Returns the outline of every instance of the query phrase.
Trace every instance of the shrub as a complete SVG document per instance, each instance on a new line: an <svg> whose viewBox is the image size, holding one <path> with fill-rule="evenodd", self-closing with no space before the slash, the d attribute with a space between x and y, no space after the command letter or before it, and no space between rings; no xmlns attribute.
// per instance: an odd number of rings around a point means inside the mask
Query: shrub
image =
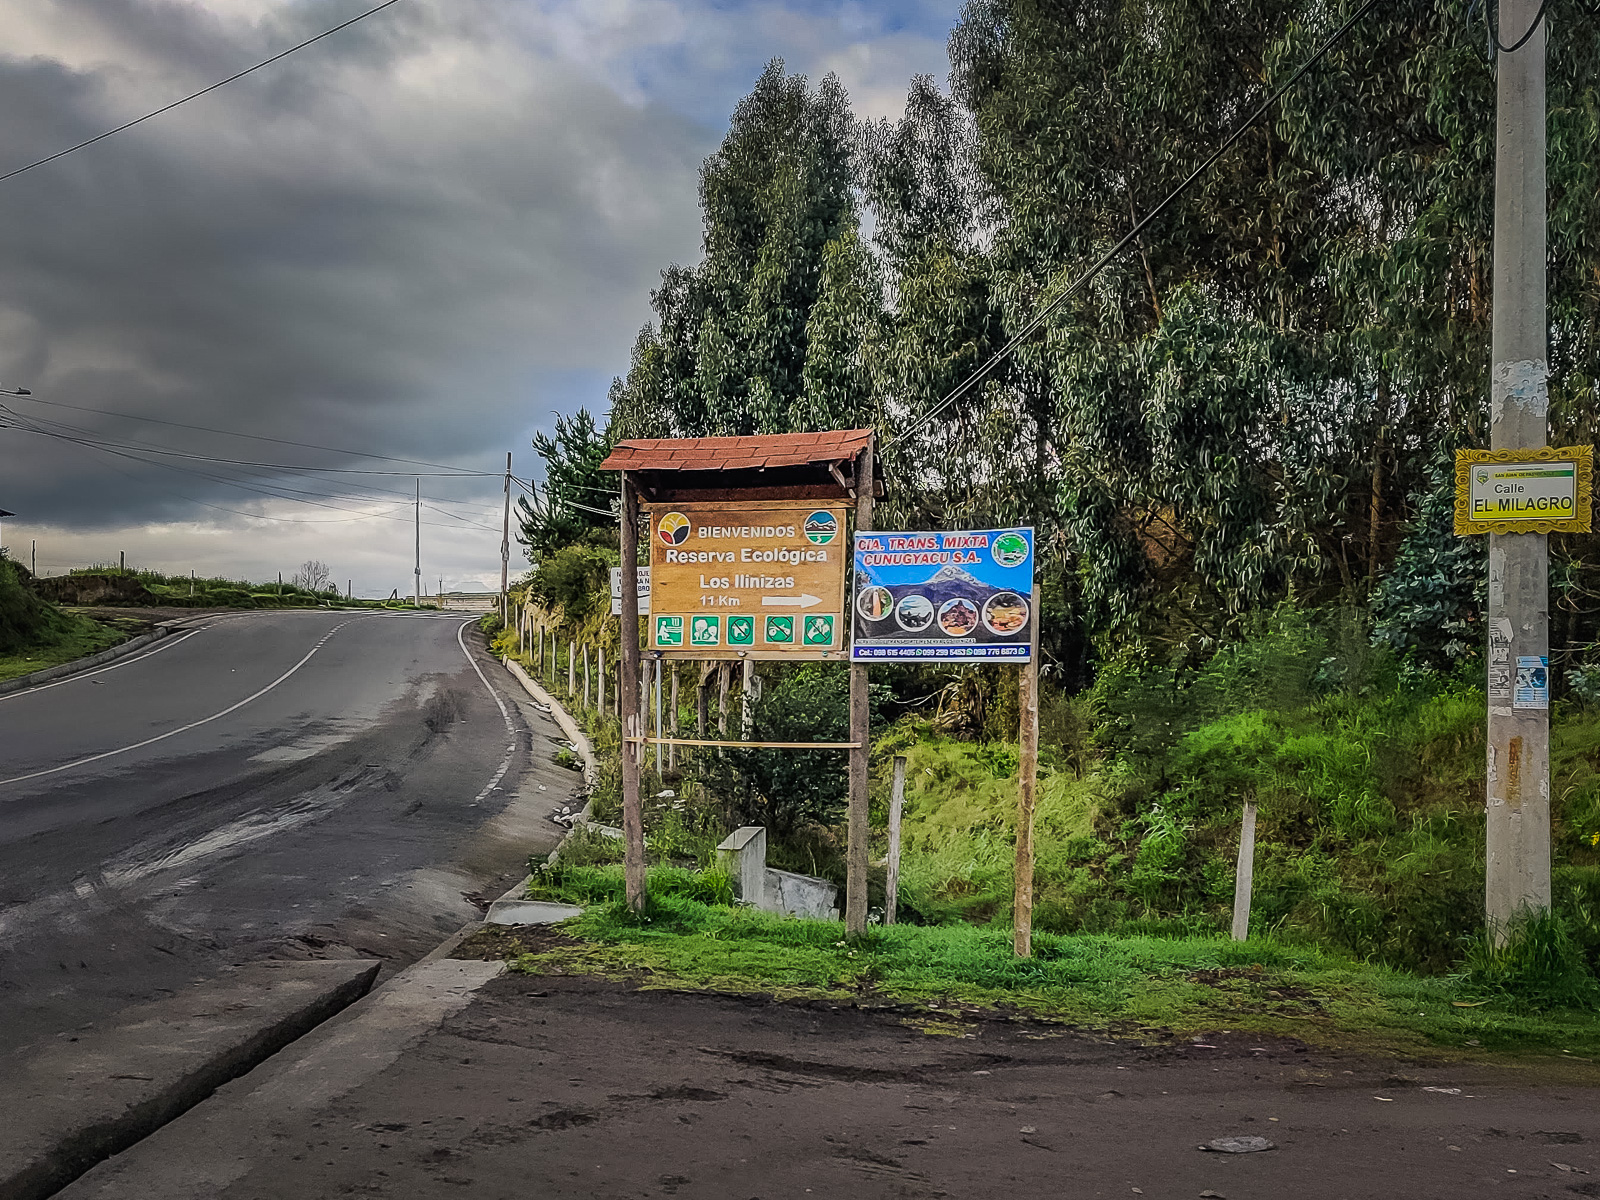
<svg viewBox="0 0 1600 1200"><path fill-rule="evenodd" d="M529 592L544 608L561 612L566 623L573 624L582 622L602 603L609 603L609 572L613 557L597 547L574 543L541 559L529 582Z"/></svg>
<svg viewBox="0 0 1600 1200"><path fill-rule="evenodd" d="M1468 983L1483 989L1505 993L1536 1007L1594 1007L1600 1000L1600 987L1565 919L1554 913L1541 913L1518 920L1504 946L1494 947L1486 937L1478 941L1467 956L1465 978Z"/></svg>
<svg viewBox="0 0 1600 1200"><path fill-rule="evenodd" d="M57 631L60 620L56 609L38 597L24 582L22 569L8 559L0 556L0 654L12 654L49 640Z"/></svg>

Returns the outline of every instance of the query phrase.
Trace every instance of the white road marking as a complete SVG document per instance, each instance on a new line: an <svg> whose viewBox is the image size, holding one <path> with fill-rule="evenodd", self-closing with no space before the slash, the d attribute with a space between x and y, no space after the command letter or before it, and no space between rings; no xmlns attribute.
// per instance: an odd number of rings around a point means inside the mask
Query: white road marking
<svg viewBox="0 0 1600 1200"><path fill-rule="evenodd" d="M370 619L364 615L342 623L332 628L295 664L276 679L253 694L214 714L153 737L122 747L86 757L55 767L1 780L0 786L26 781L58 773L145 747L210 723L234 712L270 692L297 672L340 630L356 621Z"/></svg>
<svg viewBox="0 0 1600 1200"><path fill-rule="evenodd" d="M23 689L0 696L0 702L26 696L31 696L48 689L89 679L100 674L142 661L184 641L195 634L211 626L207 625L191 629L177 636L164 639L150 649L91 670L73 674L58 680Z"/></svg>
<svg viewBox="0 0 1600 1200"><path fill-rule="evenodd" d="M489 782L471 803L475 805L484 800L501 782L508 770L516 749L516 728L506 706L464 644L463 635L466 627L477 622L470 620L461 623L458 629L457 641L468 661L496 704L505 723L508 736L508 746L498 769Z"/></svg>

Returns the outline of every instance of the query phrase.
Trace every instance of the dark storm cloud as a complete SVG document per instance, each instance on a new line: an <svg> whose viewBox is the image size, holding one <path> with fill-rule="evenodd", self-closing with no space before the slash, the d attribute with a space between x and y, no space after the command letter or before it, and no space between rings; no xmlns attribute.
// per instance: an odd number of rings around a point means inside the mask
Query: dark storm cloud
<svg viewBox="0 0 1600 1200"><path fill-rule="evenodd" d="M483 465L549 408L530 392L534 373L622 361L656 269L695 248L694 170L715 135L666 110L625 102L599 77L552 56L500 4L405 4L174 113L0 185L0 382L70 403L412 457ZM82 56L0 58L0 172L95 132L359 12L349 4L297 6L257 25L185 5L58 4L85 48ZM135 487L118 470L155 480L144 467L4 430L5 504L70 525L171 518L185 507L160 488L248 509L248 497L205 480L162 472L159 485ZM55 415L113 436L279 461L295 452L107 421L64 410Z"/></svg>

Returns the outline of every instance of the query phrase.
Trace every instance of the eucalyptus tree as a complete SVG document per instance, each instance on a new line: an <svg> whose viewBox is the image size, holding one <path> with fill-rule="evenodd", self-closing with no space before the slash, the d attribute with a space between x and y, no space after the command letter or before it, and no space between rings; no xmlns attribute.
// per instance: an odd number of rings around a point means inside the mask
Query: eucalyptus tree
<svg viewBox="0 0 1600 1200"><path fill-rule="evenodd" d="M832 75L815 87L774 59L735 110L725 140L703 165L700 183L704 257L698 265L668 267L652 297L657 320L641 334L613 416L624 435L661 431L680 436L711 436L783 431L870 412L869 402L844 403L839 389L847 377L862 375L862 343L882 302L872 264L858 251L856 202L851 180L854 121L845 91ZM812 335L820 336L826 350L811 353ZM808 378L820 391L808 398Z"/></svg>

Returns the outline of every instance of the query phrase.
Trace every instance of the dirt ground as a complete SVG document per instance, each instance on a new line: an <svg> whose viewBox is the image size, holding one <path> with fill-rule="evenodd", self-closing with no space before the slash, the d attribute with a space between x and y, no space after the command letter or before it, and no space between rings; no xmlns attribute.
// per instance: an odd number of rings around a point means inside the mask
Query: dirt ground
<svg viewBox="0 0 1600 1200"><path fill-rule="evenodd" d="M1349 1060L1294 1044L1221 1033L1201 1039L1133 1043L968 1012L934 1014L659 991L586 978L506 975L382 1074L304 1127L270 1131L271 1155L222 1193L231 1200L358 1196L515 1198L680 1196L724 1200L820 1197L1193 1198L1325 1200L1600 1196L1600 1088L1543 1084L1500 1069ZM1242 1155L1203 1151L1201 1144L1223 1136L1265 1136L1276 1148Z"/></svg>

